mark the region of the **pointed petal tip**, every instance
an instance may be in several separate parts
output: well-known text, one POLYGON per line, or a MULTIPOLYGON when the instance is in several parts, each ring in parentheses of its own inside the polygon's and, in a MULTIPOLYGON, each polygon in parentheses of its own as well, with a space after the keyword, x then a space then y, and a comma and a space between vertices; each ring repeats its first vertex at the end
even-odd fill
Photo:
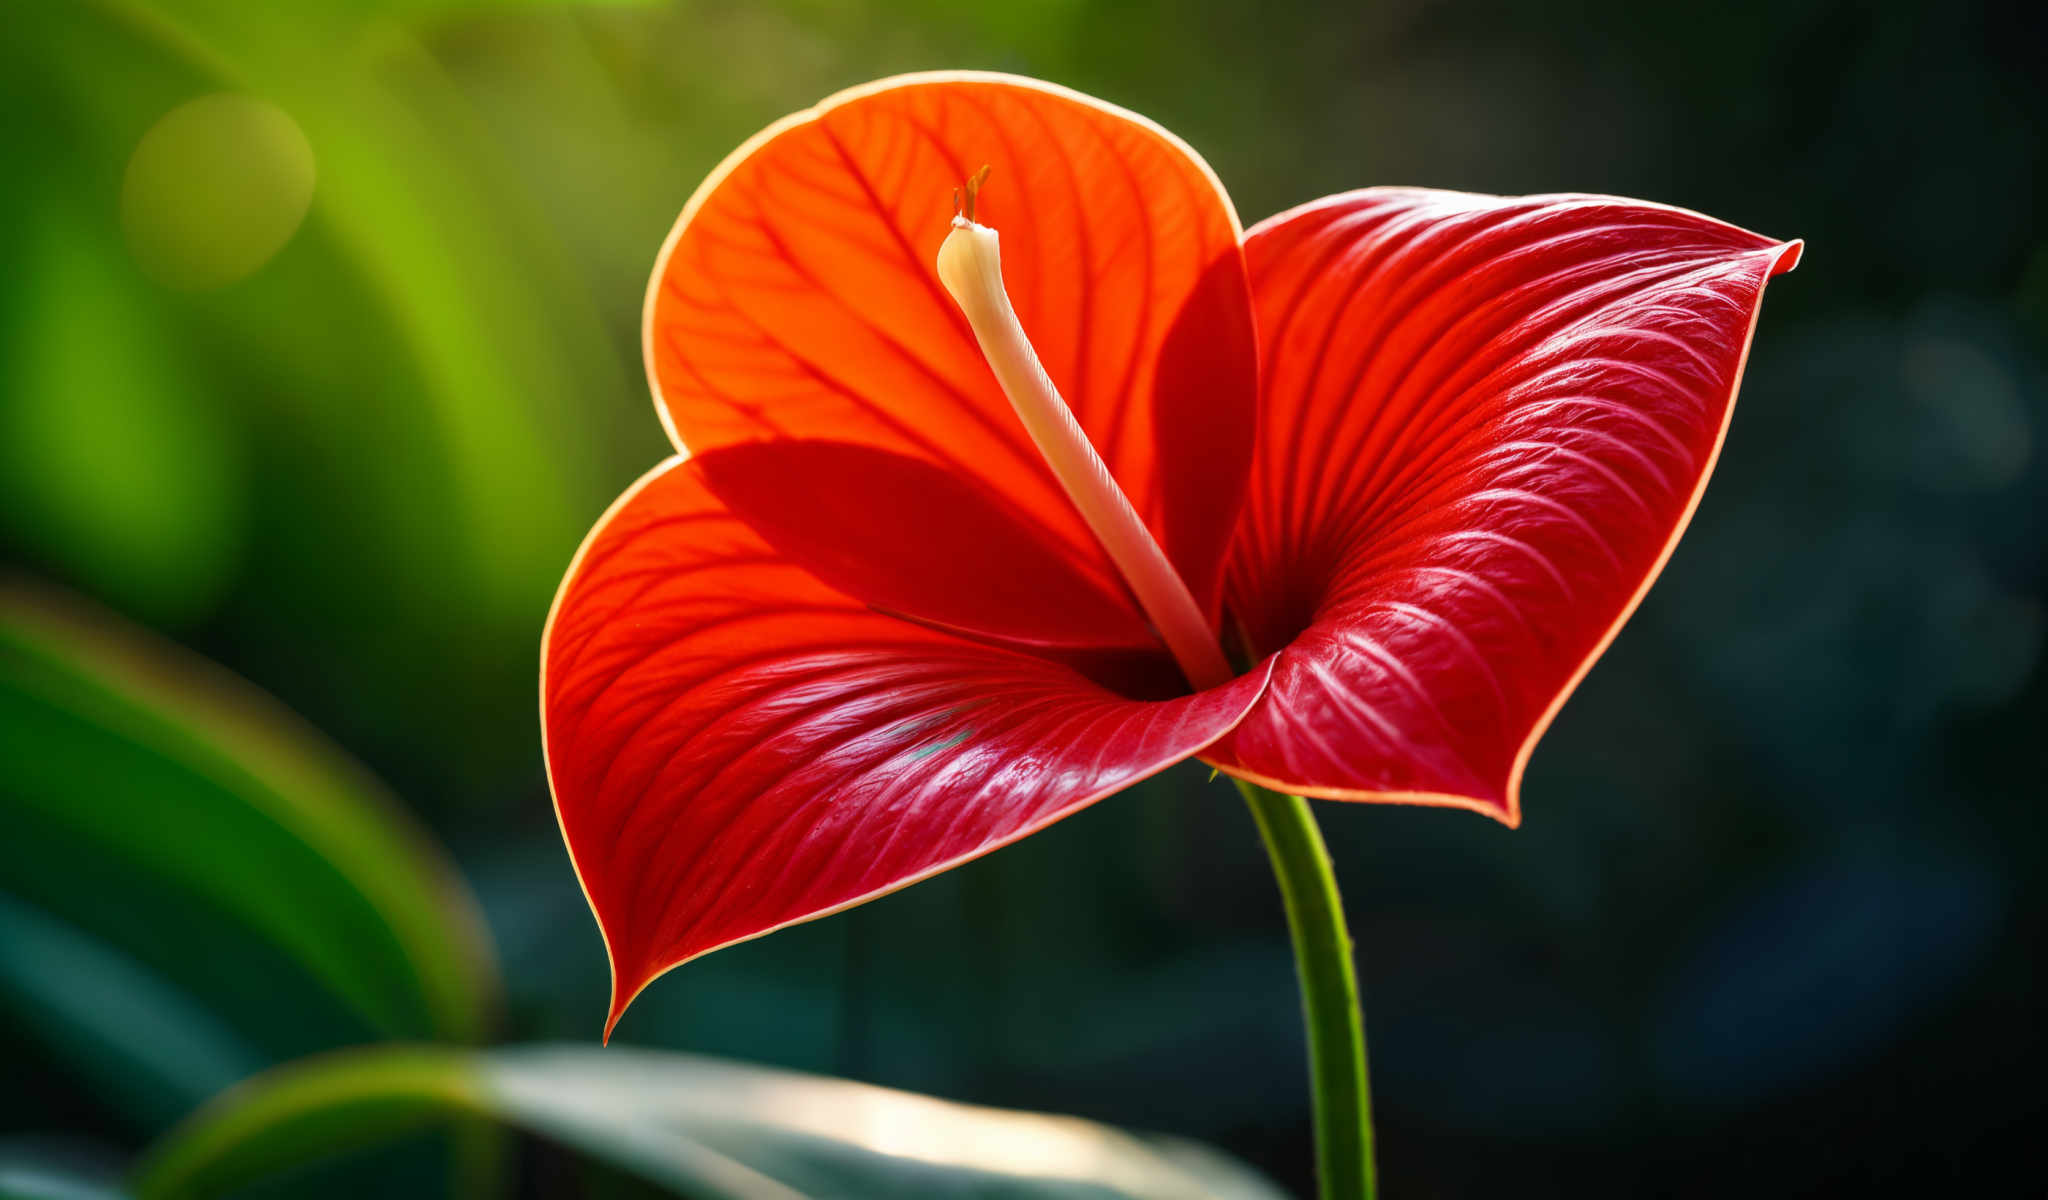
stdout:
POLYGON ((614 979, 600 1042, 607 1046, 617 1025, 630 1005, 633 997, 622 992, 614 975, 614 979))
POLYGON ((645 988, 648 981, 644 980, 629 990, 621 986, 615 977, 601 1040, 607 1046, 617 1026, 633 1002, 645 988))
POLYGON ((1502 797, 1459 794, 1418 794, 1400 798, 1403 802, 1464 809, 1492 820, 1510 830, 1518 829, 1522 820, 1518 799, 1511 789, 1502 797))
MULTIPOLYGON (((613 958, 612 983, 602 1041, 607 1044, 626 1013, 637 1000, 655 981, 691 961, 721 946, 688 950, 669 962, 655 959, 651 963, 643 959, 638 967, 622 971, 613 958)), ((606 933, 607 954, 615 954, 617 948, 606 933)))
POLYGON ((1803 259, 1804 245, 1803 239, 1793 239, 1779 246, 1768 275, 1772 277, 1788 273, 1795 269, 1803 259))
POLYGON ((674 966, 650 968, 629 950, 622 960, 622 946, 604 920, 593 899, 592 912, 596 916, 601 941, 606 955, 609 985, 605 1019, 600 1043, 608 1045, 618 1025, 634 1002, 653 980, 674 966))
MULTIPOLYGON (((1510 830, 1518 830, 1523 820, 1520 803, 1523 763, 1511 768, 1509 775, 1493 794, 1483 797, 1473 797, 1471 807, 1473 811, 1490 818, 1510 830)), ((1533 739, 1529 745, 1533 750, 1533 739)))

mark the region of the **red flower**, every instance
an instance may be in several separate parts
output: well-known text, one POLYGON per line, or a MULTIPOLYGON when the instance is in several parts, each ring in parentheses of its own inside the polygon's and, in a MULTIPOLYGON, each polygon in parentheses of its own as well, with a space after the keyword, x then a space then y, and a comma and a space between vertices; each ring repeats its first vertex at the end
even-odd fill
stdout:
POLYGON ((1679 209, 1597 196, 1502 198, 1387 187, 1327 197, 1242 231, 1222 186, 1186 145, 1140 117, 1029 79, 950 74, 902 77, 848 92, 772 126, 729 158, 691 199, 658 259, 645 308, 645 357, 660 416, 680 452, 630 488, 599 521, 565 576, 543 643, 543 729, 559 819, 613 960, 612 1022, 653 976, 693 956, 864 901, 994 849, 1191 755, 1279 790, 1318 797, 1454 805, 1517 823, 1519 779, 1536 738, 1648 588, 1697 503, 1722 440, 1766 279, 1793 266, 1800 249, 1679 209), (933 265, 961 184, 983 162, 995 168, 979 216, 1003 235, 1002 282, 1049 375, 1209 622, 1251 669, 1192 694, 1139 604, 1021 425, 933 265))

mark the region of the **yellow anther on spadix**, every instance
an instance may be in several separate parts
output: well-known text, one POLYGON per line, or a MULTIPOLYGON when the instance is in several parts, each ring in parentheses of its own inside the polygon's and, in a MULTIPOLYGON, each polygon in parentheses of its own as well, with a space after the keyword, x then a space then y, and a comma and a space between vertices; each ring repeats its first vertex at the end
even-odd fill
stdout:
POLYGON ((937 267, 940 280, 964 313, 988 364, 1026 430, 1071 501, 1121 573, 1192 685, 1202 689, 1226 682, 1234 675, 1192 594, 1109 471, 1043 367, 1014 312, 1002 280, 998 233, 973 221, 975 197, 989 171, 985 166, 965 185, 965 204, 938 252, 937 267))

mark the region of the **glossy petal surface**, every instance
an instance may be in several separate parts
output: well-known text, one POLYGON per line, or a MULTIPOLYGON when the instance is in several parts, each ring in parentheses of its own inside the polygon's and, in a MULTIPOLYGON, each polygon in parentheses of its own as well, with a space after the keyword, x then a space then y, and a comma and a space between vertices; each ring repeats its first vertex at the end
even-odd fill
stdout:
POLYGON ((1263 670, 1219 689, 1163 703, 1126 700, 1043 658, 973 643, 871 610, 790 561, 724 506, 705 481, 753 470, 771 478, 783 469, 768 447, 728 463, 726 450, 664 464, 623 497, 588 539, 563 584, 543 645, 544 743, 559 817, 576 867, 608 942, 614 977, 613 1022, 641 987, 671 964, 881 894, 1025 835, 1201 749, 1243 715, 1265 682, 1263 670))
POLYGON ((921 460, 975 481, 1105 591, 1123 586, 1022 431, 934 268, 960 183, 984 163, 993 168, 976 216, 1001 231, 1005 279, 1019 317, 1049 372, 1114 474, 1212 615, 1220 588, 1222 558, 1242 499, 1257 387, 1250 314, 1235 216, 1207 168, 1181 143, 1145 120, 1051 85, 1003 76, 955 73, 904 77, 842 94, 773 126, 730 158, 689 203, 655 269, 646 308, 645 345, 650 378, 672 437, 695 452, 770 437, 858 443, 921 460))
POLYGON ((1374 189, 1329 198, 1262 223, 1247 238, 1265 379, 1258 452, 1228 586, 1231 609, 1259 653, 1279 651, 1270 688, 1257 710, 1207 757, 1231 770, 1298 794, 1462 805, 1517 822, 1517 788, 1530 746, 1661 568, 1700 495, 1723 437, 1766 279, 1796 262, 1797 249, 1682 210, 1600 197, 1499 198, 1411 189, 1374 189))

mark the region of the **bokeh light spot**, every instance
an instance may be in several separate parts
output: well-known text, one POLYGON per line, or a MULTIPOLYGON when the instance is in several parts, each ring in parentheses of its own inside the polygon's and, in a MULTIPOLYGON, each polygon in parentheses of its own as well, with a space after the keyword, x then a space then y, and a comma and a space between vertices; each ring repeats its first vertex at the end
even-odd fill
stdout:
POLYGON ((200 97, 172 109, 142 136, 129 161, 122 186, 121 225, 131 252, 145 272, 165 286, 188 291, 210 290, 244 279, 275 255, 292 237, 309 209, 315 186, 315 158, 310 144, 291 116, 267 101, 244 95, 221 93, 200 97))

